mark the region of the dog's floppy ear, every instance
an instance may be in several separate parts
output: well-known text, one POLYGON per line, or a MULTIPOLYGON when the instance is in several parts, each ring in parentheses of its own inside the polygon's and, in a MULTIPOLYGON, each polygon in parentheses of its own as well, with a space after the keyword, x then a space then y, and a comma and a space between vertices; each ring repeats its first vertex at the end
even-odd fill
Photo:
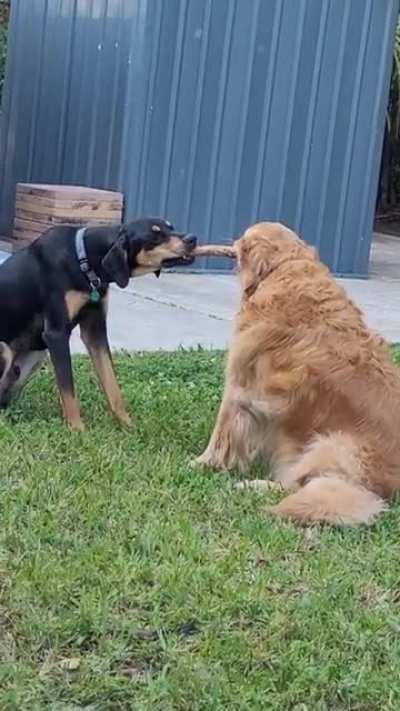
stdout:
POLYGON ((103 269, 111 281, 115 282, 120 288, 125 288, 128 284, 131 275, 130 272, 128 258, 127 239, 124 231, 121 231, 113 245, 102 260, 101 264, 103 269))
POLYGON ((259 259, 254 259, 254 255, 250 254, 250 250, 248 250, 245 242, 241 241, 237 243, 239 259, 239 270, 241 283, 244 294, 248 297, 252 296, 256 290, 259 284, 268 274, 268 264, 263 260, 261 254, 259 259))
POLYGON ((241 280, 243 292, 248 296, 251 296, 256 290, 259 284, 263 279, 266 274, 266 270, 262 269, 262 265, 251 266, 247 265, 247 266, 241 269, 241 280))

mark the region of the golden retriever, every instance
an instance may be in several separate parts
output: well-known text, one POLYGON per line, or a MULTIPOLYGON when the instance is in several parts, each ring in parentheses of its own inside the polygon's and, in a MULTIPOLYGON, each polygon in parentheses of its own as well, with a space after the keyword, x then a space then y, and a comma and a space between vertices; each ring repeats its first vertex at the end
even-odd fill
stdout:
MULTIPOLYGON (((227 470, 237 466, 244 471, 257 456, 268 458, 274 479, 284 488, 292 492, 270 511, 274 514, 304 523, 322 521, 340 525, 372 522, 385 507, 385 500, 400 488, 400 373, 392 363, 390 349, 382 338, 367 328, 360 312, 318 258, 316 251, 282 224, 262 222, 248 229, 235 245, 242 289, 242 298, 226 369, 225 391, 214 431, 207 449, 195 462, 213 468, 227 470)), ((258 489, 269 489, 272 482, 258 480, 243 483, 258 489)))

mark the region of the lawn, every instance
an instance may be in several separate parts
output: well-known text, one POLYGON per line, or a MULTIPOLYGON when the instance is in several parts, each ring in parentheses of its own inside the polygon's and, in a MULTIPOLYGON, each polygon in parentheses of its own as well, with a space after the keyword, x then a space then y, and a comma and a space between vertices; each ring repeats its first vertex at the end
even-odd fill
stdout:
POLYGON ((120 431, 109 416, 87 358, 75 360, 78 388, 87 427, 85 434, 70 434, 60 421, 52 373, 45 369, 30 385, 12 411, 1 416, 0 583, 0 708, 22 710, 127 709, 165 711, 229 710, 370 711, 400 709, 400 506, 393 505, 372 529, 338 530, 327 527, 303 529, 267 517, 264 498, 252 492, 233 492, 230 476, 206 474, 189 469, 188 460, 206 444, 220 396, 222 381, 222 354, 198 352, 117 357, 117 370, 129 404, 138 417, 137 429, 130 433, 120 431))

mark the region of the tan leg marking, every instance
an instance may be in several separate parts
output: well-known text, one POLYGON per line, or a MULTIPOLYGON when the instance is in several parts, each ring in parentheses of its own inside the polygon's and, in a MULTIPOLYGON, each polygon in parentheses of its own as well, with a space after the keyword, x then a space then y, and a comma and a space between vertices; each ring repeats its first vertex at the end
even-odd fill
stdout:
POLYGON ((88 350, 93 362, 100 382, 107 398, 111 411, 122 425, 129 427, 133 424, 131 418, 126 409, 120 388, 114 373, 111 357, 106 349, 93 346, 86 342, 85 344, 88 350))
POLYGON ((60 391, 61 402, 63 411, 64 417, 68 424, 72 429, 80 431, 84 431, 84 426, 81 420, 80 413, 79 405, 77 400, 70 392, 60 391))
POLYGON ((89 299, 89 294, 87 293, 74 290, 71 290, 65 293, 65 302, 69 319, 71 322, 77 316, 82 308, 88 303, 89 299))

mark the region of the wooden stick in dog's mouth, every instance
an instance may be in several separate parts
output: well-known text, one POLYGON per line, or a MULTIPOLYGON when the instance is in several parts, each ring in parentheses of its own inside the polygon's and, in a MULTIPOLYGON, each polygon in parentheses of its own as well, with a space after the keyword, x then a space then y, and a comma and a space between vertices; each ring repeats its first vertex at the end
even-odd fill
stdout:
POLYGON ((193 256, 198 257, 227 257, 232 259, 236 259, 237 255, 234 245, 220 245, 208 244, 206 245, 197 246, 192 253, 193 256))

